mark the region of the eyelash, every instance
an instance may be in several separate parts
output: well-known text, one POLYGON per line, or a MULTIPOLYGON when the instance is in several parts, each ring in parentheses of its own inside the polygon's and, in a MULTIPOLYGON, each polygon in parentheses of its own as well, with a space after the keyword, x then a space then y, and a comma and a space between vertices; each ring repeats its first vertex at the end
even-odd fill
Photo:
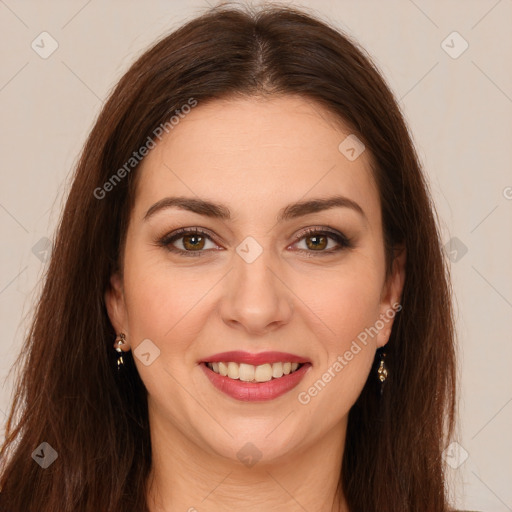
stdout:
MULTIPOLYGON (((301 249, 296 249, 301 253, 309 257, 329 255, 340 251, 344 249, 353 247, 351 239, 336 231, 324 228, 308 228, 295 236, 295 240, 294 244, 303 239, 314 235, 325 236, 334 240, 340 247, 324 251, 317 251, 301 249)), ((172 243, 188 234, 195 234, 203 236, 213 241, 212 236, 207 232, 198 228, 181 228, 164 236, 157 241, 157 245, 165 248, 171 252, 188 257, 201 257, 206 252, 210 252, 210 250, 192 251, 187 251, 179 249, 173 246, 172 243)))

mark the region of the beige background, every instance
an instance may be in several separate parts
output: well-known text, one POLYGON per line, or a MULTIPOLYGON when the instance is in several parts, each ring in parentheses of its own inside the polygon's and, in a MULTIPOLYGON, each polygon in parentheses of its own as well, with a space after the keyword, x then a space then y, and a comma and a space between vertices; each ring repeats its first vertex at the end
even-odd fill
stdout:
MULTIPOLYGON (((307 6, 355 37, 371 54, 400 101, 427 173, 442 222, 444 243, 457 236, 459 251, 451 254, 461 350, 460 368, 461 390, 459 446, 447 456, 455 503, 458 507, 493 512, 512 510, 512 435, 511 335, 512 291, 512 175, 511 168, 512 124, 512 0, 486 0, 306 1, 289 4, 307 6), (458 58, 451 58, 462 50, 465 40, 470 46, 458 58), (441 44, 455 30, 463 39, 453 35, 441 44)), ((0 107, 1 111, 0 264, 0 426, 9 405, 13 379, 6 376, 21 346, 22 338, 45 265, 45 246, 52 237, 68 184, 69 174, 106 95, 132 61, 155 39, 206 7, 205 1, 40 1, 0 0, 0 23, 2 62, 0 69, 0 107), (58 44, 57 50, 45 60, 31 48, 32 41, 41 46, 39 34, 46 30, 58 44)), ((45 51, 51 48, 49 36, 45 36, 45 51)))

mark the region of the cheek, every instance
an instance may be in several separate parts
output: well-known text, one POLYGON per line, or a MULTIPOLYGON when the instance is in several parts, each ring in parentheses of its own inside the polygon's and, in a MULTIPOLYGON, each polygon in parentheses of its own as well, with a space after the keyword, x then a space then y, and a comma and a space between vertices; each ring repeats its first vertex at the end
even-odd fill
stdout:
POLYGON ((381 277, 375 268, 367 266, 358 270, 349 269, 330 275, 329 279, 323 280, 323 287, 317 287, 314 295, 310 297, 313 308, 328 327, 329 351, 332 352, 341 350, 362 332, 373 325, 378 318, 381 289, 379 285, 381 277))
POLYGON ((211 277, 205 276, 205 271, 175 268, 155 251, 149 255, 135 252, 125 258, 125 292, 131 336, 135 344, 145 338, 152 339, 165 352, 179 352, 193 340, 201 325, 197 318, 201 313, 201 300, 214 284, 211 277))
MULTIPOLYGON (((153 254, 149 257, 143 252, 137 255, 135 251, 126 257, 124 283, 130 338, 135 357, 138 352, 137 347, 144 340, 148 339, 158 347, 158 356, 148 367, 136 357, 134 359, 139 374, 155 406, 165 414, 169 414, 169 392, 180 387, 176 382, 184 382, 190 378, 189 369, 195 362, 191 348, 198 337, 208 317, 205 296, 215 283, 209 278, 204 278, 204 272, 173 268, 160 256, 153 254)), ((173 404, 178 407, 180 393, 177 393, 173 404)), ((181 398, 186 402, 188 395, 181 398)), ((180 407, 185 407, 183 402, 180 407)))
POLYGON ((328 327, 318 339, 323 352, 316 368, 310 377, 298 391, 297 399, 301 407, 313 417, 322 417, 322 427, 315 424, 312 435, 321 434, 324 429, 335 425, 347 414, 361 393, 369 374, 374 358, 376 338, 369 334, 371 328, 379 318, 379 307, 380 289, 378 285, 380 278, 377 270, 367 266, 364 272, 341 272, 336 277, 324 282, 323 292, 317 291, 310 306, 328 327))
POLYGON ((374 359, 376 337, 374 327, 379 318, 380 288, 381 277, 377 267, 366 264, 359 267, 355 265, 337 273, 333 273, 328 280, 323 280, 323 287, 317 288, 308 305, 322 321, 326 328, 319 340, 324 353, 320 358, 317 374, 330 389, 329 396, 334 391, 331 398, 337 402, 342 409, 353 404, 364 384, 374 359), (337 393, 342 390, 342 394, 337 393))

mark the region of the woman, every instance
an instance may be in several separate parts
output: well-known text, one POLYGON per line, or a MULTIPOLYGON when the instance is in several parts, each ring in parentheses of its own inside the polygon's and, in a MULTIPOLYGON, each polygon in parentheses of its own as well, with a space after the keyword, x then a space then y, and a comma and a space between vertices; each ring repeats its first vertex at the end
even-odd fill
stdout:
POLYGON ((314 17, 297 10, 271 6, 255 11, 218 7, 193 20, 152 46, 124 75, 106 103, 85 145, 58 229, 49 270, 25 348, 25 360, 2 447, 1 509, 12 511, 215 511, 238 507, 245 510, 392 511, 448 511, 442 455, 453 433, 455 413, 455 353, 449 279, 427 185, 398 105, 370 59, 349 38, 314 17))

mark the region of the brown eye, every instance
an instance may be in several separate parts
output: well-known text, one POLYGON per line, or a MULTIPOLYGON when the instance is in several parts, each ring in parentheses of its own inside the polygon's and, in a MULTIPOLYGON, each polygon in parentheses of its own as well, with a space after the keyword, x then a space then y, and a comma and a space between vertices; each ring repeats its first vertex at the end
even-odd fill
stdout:
POLYGON ((319 235, 313 235, 315 236, 311 236, 305 237, 306 243, 306 244, 310 249, 315 250, 321 250, 328 246, 328 237, 322 235, 318 236, 319 235), (312 241, 310 242, 307 241, 312 241))
POLYGON ((171 252, 186 256, 201 256, 211 251, 207 249, 215 249, 216 245, 209 234, 202 230, 197 228, 182 228, 165 236, 157 242, 158 244, 171 252), (208 242, 212 244, 212 247, 205 247, 208 242))
POLYGON ((205 242, 205 237, 195 234, 190 234, 182 237, 183 241, 183 245, 186 250, 203 249, 205 242))
POLYGON ((351 240, 349 239, 343 234, 336 231, 331 231, 324 228, 311 228, 296 236, 297 242, 294 243, 297 245, 304 244, 306 248, 298 246, 298 251, 309 256, 313 255, 318 256, 333 254, 353 246, 351 240))

